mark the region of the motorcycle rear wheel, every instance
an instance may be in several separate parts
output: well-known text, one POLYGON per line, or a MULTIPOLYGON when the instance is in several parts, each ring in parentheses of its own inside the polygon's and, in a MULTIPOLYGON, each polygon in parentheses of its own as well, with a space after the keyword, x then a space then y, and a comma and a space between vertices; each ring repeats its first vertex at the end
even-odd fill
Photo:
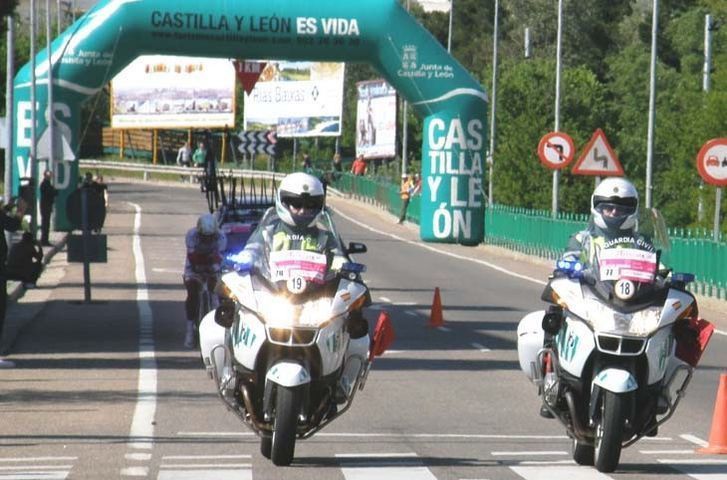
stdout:
POLYGON ((614 393, 609 391, 604 391, 601 407, 601 414, 600 418, 596 424, 596 437, 594 443, 594 462, 596 469, 600 472, 608 473, 612 472, 617 468, 620 458, 624 428, 624 415, 627 410, 627 395, 614 393))
POLYGON ((278 386, 276 394, 276 406, 273 435, 272 438, 271 459, 274 464, 278 466, 289 466, 293 459, 295 447, 298 415, 300 411, 302 395, 302 390, 298 387, 288 387, 278 386))

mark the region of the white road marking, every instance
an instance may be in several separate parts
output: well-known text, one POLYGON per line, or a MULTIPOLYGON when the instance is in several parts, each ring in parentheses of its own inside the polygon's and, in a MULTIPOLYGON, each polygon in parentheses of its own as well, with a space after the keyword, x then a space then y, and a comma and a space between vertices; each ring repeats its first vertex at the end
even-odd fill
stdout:
POLYGON ((575 460, 552 460, 538 461, 532 460, 534 461, 520 461, 518 465, 576 465, 575 460))
POLYGON ((182 275, 183 274, 183 270, 178 268, 177 269, 165 268, 152 268, 152 271, 158 273, 170 273, 182 275))
POLYGON ((162 459, 165 460, 190 460, 225 459, 250 459, 253 457, 250 455, 185 455, 180 455, 176 456, 163 456, 162 459))
POLYGON ((151 460, 152 455, 148 453, 129 453, 124 455, 127 460, 143 461, 147 461, 151 460))
MULTIPOLYGON (((38 465, 34 466, 28 465, 22 466, 0 466, 0 471, 35 470, 50 471, 56 469, 65 469, 69 470, 74 466, 70 465, 38 465)), ((60 472, 60 470, 57 471, 60 472)))
POLYGON ((70 472, 57 471, 34 471, 32 472, 20 472, 16 473, 0 474, 0 480, 63 480, 67 479, 70 472))
POLYGON ((657 461, 681 472, 696 480, 727 480, 727 460, 721 460, 705 459, 693 460, 659 459, 657 461))
POLYGON ((391 301, 388 297, 382 296, 380 296, 379 299, 380 301, 388 303, 391 303, 391 301))
POLYGON ((410 310, 408 310, 404 311, 405 314, 411 316, 415 316, 415 317, 419 316, 418 313, 414 312, 410 310))
POLYGON ((417 305, 417 302, 412 302, 406 301, 408 302, 395 302, 395 305, 402 306, 410 306, 417 305))
POLYGON ((148 333, 153 325, 153 317, 149 302, 149 292, 147 288, 147 282, 144 259, 140 238, 141 218, 142 209, 138 204, 129 203, 136 211, 134 222, 133 251, 135 262, 135 274, 137 285, 137 305, 139 313, 140 336, 139 341, 139 357, 140 361, 138 387, 138 398, 130 429, 130 437, 135 440, 129 443, 129 448, 140 449, 151 449, 153 441, 157 391, 157 365, 155 357, 155 348, 152 335, 148 333))
POLYGON ((570 453, 563 451, 494 451, 490 453, 493 456, 530 456, 553 455, 567 455, 570 453))
POLYGON ((723 336, 727 336, 727 331, 723 331, 715 328, 714 333, 716 333, 723 336))
POLYGON ((233 463, 221 463, 217 464, 209 463, 197 463, 193 464, 162 464, 160 468, 165 469, 176 469, 180 468, 187 469, 207 469, 212 468, 216 469, 237 468, 252 468, 252 465, 248 463, 241 463, 237 464, 233 463))
POLYGON ((78 457, 18 457, 14 458, 0 458, 0 462, 30 462, 53 461, 73 461, 78 459, 78 457))
POLYGON ((339 459, 343 476, 347 480, 437 480, 430 470, 418 459, 416 453, 383 453, 379 454, 335 454, 336 458, 339 459))
POLYGON ((121 476, 143 477, 147 477, 149 472, 149 468, 145 466, 138 466, 134 467, 128 467, 121 469, 121 476))
POLYGON ((443 326, 439 326, 441 327, 437 327, 437 330, 444 332, 451 332, 451 329, 447 327, 443 326))
POLYGON ((384 236, 437 253, 454 258, 482 265, 508 275, 541 285, 545 286, 547 282, 523 275, 518 274, 496 265, 482 260, 472 258, 438 249, 428 244, 418 243, 393 234, 376 229, 349 216, 340 211, 340 209, 334 208, 336 214, 365 229, 384 236))
POLYGON ((209 471, 201 470, 170 470, 160 471, 157 480, 252 480, 252 469, 230 469, 228 470, 213 470, 209 471))
POLYGON ((706 447, 709 445, 708 442, 695 436, 691 434, 683 434, 679 437, 689 442, 697 445, 701 447, 706 447))
POLYGON ((481 352, 489 352, 492 350, 488 348, 487 348, 480 344, 475 342, 474 342, 470 345, 481 352))
POLYGON ((511 466, 510 469, 523 478, 527 480, 549 480, 566 478, 569 480, 611 480, 612 478, 591 468, 586 468, 579 466, 511 466))
POLYGON ((693 454, 695 453, 694 449, 688 450, 680 450, 676 449, 674 450, 639 450, 639 453, 649 455, 660 455, 681 454, 693 454))

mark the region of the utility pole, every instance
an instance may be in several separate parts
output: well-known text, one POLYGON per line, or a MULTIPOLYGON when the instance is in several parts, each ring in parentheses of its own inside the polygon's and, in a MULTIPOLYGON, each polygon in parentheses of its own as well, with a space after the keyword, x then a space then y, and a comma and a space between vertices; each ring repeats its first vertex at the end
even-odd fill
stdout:
POLYGON ((447 49, 448 53, 451 53, 452 34, 453 18, 453 10, 454 6, 453 4, 454 0, 450 0, 449 24, 448 31, 448 38, 447 49))
MULTIPOLYGON (((403 99, 402 128, 402 160, 401 177, 403 178, 407 174, 408 166, 408 103, 406 99, 403 99)), ((406 7, 408 13, 410 6, 410 0, 406 0, 406 7)))
POLYGON ((656 58, 658 23, 658 0, 653 0, 652 19, 652 36, 651 45, 650 78, 649 111, 648 125, 646 179, 646 208, 652 208, 652 192, 653 188, 652 183, 654 136, 656 109, 655 103, 656 99, 656 58))
MULTIPOLYGON (((555 120, 554 131, 558 133, 560 126, 560 101, 561 79, 561 56, 562 34, 562 0, 558 0, 557 32, 556 69, 556 88, 555 111, 555 120)), ((552 203, 552 217, 556 219, 558 214, 559 178, 559 170, 553 170, 553 178, 552 182, 553 186, 552 203)))
POLYGON ((49 143, 48 147, 49 155, 46 168, 51 171, 55 171, 55 136, 54 115, 53 106, 54 102, 53 89, 53 67, 51 47, 52 30, 51 13, 51 4, 50 0, 46 0, 46 47, 48 66, 47 81, 48 79, 47 92, 47 110, 48 114, 47 123, 49 143))
POLYGON ((5 150, 5 162, 4 183, 5 187, 4 194, 4 201, 7 206, 12 196, 12 170, 13 166, 12 155, 12 143, 13 133, 15 129, 14 124, 14 91, 13 87, 14 67, 14 18, 11 16, 7 16, 7 55, 6 72, 7 76, 6 91, 6 121, 8 144, 5 150))
POLYGON ((498 35, 499 13, 499 0, 495 0, 493 40, 493 70, 492 85, 491 106, 490 129, 490 143, 488 159, 489 169, 488 196, 488 204, 491 208, 494 202, 493 195, 494 180, 493 179, 495 143, 496 121, 497 78, 498 54, 498 35))

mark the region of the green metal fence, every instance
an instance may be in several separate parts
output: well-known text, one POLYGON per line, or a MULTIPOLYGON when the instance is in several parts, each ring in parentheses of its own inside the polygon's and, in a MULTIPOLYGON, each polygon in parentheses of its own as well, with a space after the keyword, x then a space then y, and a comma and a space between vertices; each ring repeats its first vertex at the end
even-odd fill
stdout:
MULTIPOLYGON (((564 250, 571 235, 587 226, 588 215, 561 213, 555 220, 549 212, 497 205, 487 209, 485 216, 485 243, 500 246, 527 254, 553 259, 557 258, 564 250)), ((697 279, 690 288, 697 293, 727 300, 727 242, 714 242, 709 231, 704 230, 670 229, 671 251, 663 254, 662 261, 675 271, 693 273, 697 279)), ((393 185, 388 179, 342 174, 335 179, 330 179, 330 184, 335 188, 361 201, 374 204, 397 216, 400 212, 401 202, 398 185, 393 185)), ((419 195, 411 199, 407 212, 407 219, 415 223, 419 223, 419 195)))

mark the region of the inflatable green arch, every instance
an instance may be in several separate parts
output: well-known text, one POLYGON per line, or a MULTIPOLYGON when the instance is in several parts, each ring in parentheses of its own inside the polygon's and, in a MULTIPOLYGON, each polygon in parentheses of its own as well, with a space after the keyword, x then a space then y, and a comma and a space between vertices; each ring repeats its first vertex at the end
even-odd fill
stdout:
MULTIPOLYGON (((473 245, 481 242, 484 234, 483 162, 487 137, 487 96, 476 80, 395 0, 368 0, 360 2, 280 0, 265 1, 195 0, 104 0, 88 12, 52 43, 51 50, 54 90, 53 119, 73 152, 78 151, 81 105, 135 58, 143 54, 162 54, 225 58, 365 62, 372 64, 410 103, 425 118, 423 138, 421 222, 420 237, 427 241, 473 245)), ((17 74, 14 85, 16 121, 13 136, 13 191, 17 191, 20 177, 29 176, 31 134, 30 68, 28 64, 17 74)), ((48 60, 46 50, 36 57, 36 127, 41 139, 48 122, 47 87, 48 60)), ((75 161, 62 161, 57 163, 58 206, 64 205, 66 198, 74 189, 79 167, 75 161)), ((58 229, 69 229, 64 209, 59 208, 56 222, 58 229)))

